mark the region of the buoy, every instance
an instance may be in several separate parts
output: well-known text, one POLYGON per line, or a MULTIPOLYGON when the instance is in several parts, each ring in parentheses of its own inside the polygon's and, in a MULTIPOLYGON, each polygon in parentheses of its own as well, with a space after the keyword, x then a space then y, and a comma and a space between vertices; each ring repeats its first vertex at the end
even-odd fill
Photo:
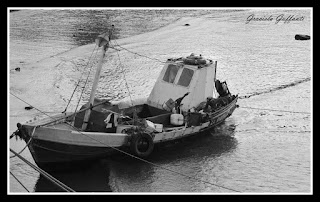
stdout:
POLYGON ((171 114, 170 117, 170 124, 177 126, 180 126, 184 124, 184 116, 181 114, 171 114))
POLYGON ((17 71, 20 71, 20 67, 18 67, 14 69, 17 71))
POLYGON ((305 35, 297 34, 296 36, 295 34, 295 39, 298 40, 309 40, 310 38, 310 36, 309 35, 305 35))

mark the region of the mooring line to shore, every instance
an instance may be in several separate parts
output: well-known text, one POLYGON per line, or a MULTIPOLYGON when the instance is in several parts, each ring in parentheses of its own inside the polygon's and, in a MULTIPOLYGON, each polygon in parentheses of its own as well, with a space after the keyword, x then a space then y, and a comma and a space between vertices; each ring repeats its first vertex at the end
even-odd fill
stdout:
MULTIPOLYGON (((31 142, 33 138, 33 136, 36 128, 35 126, 32 132, 32 134, 29 140, 26 144, 24 148, 19 152, 17 153, 20 154, 28 147, 31 142)), ((12 155, 14 156, 10 156, 10 158, 13 158, 17 156, 18 155, 12 155)), ((10 136, 10 138, 12 137, 14 136, 10 136)))
POLYGON ((51 118, 54 120, 56 119, 53 118, 52 118, 52 117, 41 110, 31 105, 27 102, 20 98, 14 94, 10 92, 9 91, 10 94, 18 99, 28 105, 35 109, 41 113, 44 114, 50 118, 51 118))
POLYGON ((240 106, 241 108, 254 109, 259 110, 274 111, 282 112, 293 113, 309 114, 312 114, 309 112, 296 111, 284 110, 274 109, 258 108, 252 107, 240 106))
POLYGON ((50 181, 58 186, 62 189, 67 192, 75 192, 75 191, 57 179, 55 178, 51 175, 45 171, 38 167, 34 165, 24 158, 19 154, 10 148, 10 151, 13 153, 23 161, 38 172, 50 181))
POLYGON ((17 181, 27 192, 30 192, 23 184, 10 170, 10 173, 17 181))
POLYGON ((302 83, 307 82, 311 80, 311 77, 309 77, 299 80, 286 84, 282 85, 266 90, 258 92, 255 92, 248 95, 239 96, 239 99, 244 99, 259 95, 264 94, 270 93, 287 88, 295 86, 302 83))
MULTIPOLYGON (((228 190, 241 193, 242 192, 231 188, 225 187, 221 185, 219 185, 203 180, 196 178, 198 177, 191 176, 175 171, 151 162, 141 158, 133 155, 127 152, 123 151, 119 149, 106 144, 102 142, 83 133, 79 129, 72 125, 68 123, 64 122, 66 124, 72 127, 80 133, 80 134, 85 136, 91 139, 117 151, 126 155, 144 162, 151 165, 164 169, 177 174, 187 177, 191 179, 197 180, 200 182, 212 185, 218 187, 228 190)), ((10 92, 10 94, 11 94, 23 102, 31 106, 30 104, 18 97, 10 92)), ((29 164, 26 162, 28 165, 31 164, 30 166, 34 168, 35 166, 30 163, 29 164)), ((34 108, 40 112, 42 112, 42 111, 34 107, 34 108)), ((52 117, 47 114, 43 113, 46 115, 53 119, 52 117)), ((20 157, 22 156, 18 155, 16 156, 20 156, 20 157)))
POLYGON ((253 131, 262 132, 266 132, 270 131, 268 132, 279 133, 310 133, 313 131, 307 130, 300 131, 290 130, 281 130, 269 129, 271 130, 267 129, 265 129, 262 131, 261 129, 257 129, 253 128, 255 129, 247 129, 239 130, 235 130, 235 132, 244 132, 253 131))

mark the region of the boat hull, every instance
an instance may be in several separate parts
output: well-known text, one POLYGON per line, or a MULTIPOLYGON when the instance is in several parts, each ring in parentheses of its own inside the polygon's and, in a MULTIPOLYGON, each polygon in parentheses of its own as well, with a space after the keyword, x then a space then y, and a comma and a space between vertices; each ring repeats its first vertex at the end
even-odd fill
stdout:
POLYGON ((128 141, 128 135, 124 134, 91 132, 82 132, 78 131, 73 127, 67 124, 55 124, 51 126, 38 127, 34 130, 36 123, 29 123, 29 125, 22 125, 19 131, 21 137, 28 145, 29 150, 36 164, 41 168, 48 170, 57 170, 77 167, 80 165, 86 165, 88 161, 94 161, 113 154, 122 150, 128 141))
POLYGON ((65 170, 77 168, 82 168, 90 165, 90 163, 113 154, 117 151, 110 147, 101 147, 83 146, 66 144, 36 139, 33 139, 28 147, 31 153, 36 164, 41 168, 47 170, 55 170, 53 171, 61 170, 65 170))
MULTIPOLYGON (((80 167, 90 165, 89 161, 95 161, 109 156, 124 153, 120 151, 130 152, 130 146, 128 143, 129 140, 126 134, 119 134, 98 133, 94 132, 90 133, 86 132, 70 131, 71 128, 64 128, 59 131, 55 128, 45 128, 41 127, 36 129, 34 135, 32 132, 34 126, 24 125, 24 130, 21 130, 25 140, 36 164, 41 168, 48 170, 65 170, 69 168, 80 167), (97 138, 99 142, 92 141, 97 138), (109 139, 113 139, 112 143, 109 139), (102 141, 106 142, 104 145, 102 141), (28 140, 32 137, 31 141, 28 140)), ((200 125, 177 129, 170 131, 155 134, 153 141, 155 144, 173 141, 179 139, 190 136, 193 136, 209 130, 222 123, 225 119, 231 115, 237 106, 236 104, 238 97, 236 97, 233 101, 226 106, 218 110, 210 115, 208 120, 200 125)))

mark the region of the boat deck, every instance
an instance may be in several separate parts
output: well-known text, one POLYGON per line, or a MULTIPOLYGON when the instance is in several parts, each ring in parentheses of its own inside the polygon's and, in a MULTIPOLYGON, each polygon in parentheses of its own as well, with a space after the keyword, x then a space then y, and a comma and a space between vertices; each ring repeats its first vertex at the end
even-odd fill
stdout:
POLYGON ((34 126, 40 126, 53 128, 60 129, 71 129, 75 130, 75 127, 74 127, 72 122, 68 121, 67 123, 66 121, 67 116, 73 113, 67 113, 65 114, 58 114, 54 116, 43 118, 45 119, 37 120, 38 119, 34 120, 28 121, 23 125, 34 126))

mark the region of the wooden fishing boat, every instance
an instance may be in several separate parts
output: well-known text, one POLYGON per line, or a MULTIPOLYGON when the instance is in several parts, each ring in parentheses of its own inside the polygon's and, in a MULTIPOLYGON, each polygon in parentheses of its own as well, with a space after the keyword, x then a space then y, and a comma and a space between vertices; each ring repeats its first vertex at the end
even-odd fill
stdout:
POLYGON ((26 142, 34 160, 38 166, 44 169, 53 169, 60 165, 71 164, 97 159, 119 152, 127 152, 141 158, 145 158, 151 155, 155 144, 172 141, 189 136, 198 134, 203 131, 211 129, 220 124, 231 115, 237 106, 238 95, 233 95, 229 92, 226 82, 221 82, 216 79, 217 62, 200 56, 191 55, 187 57, 173 58, 167 60, 149 96, 145 98, 132 100, 128 99, 116 102, 95 99, 95 92, 97 87, 103 59, 109 46, 110 34, 99 35, 95 42, 101 47, 102 53, 98 64, 89 102, 81 107, 76 113, 67 112, 39 120, 33 120, 22 124, 18 123, 18 129, 16 134, 26 142))

